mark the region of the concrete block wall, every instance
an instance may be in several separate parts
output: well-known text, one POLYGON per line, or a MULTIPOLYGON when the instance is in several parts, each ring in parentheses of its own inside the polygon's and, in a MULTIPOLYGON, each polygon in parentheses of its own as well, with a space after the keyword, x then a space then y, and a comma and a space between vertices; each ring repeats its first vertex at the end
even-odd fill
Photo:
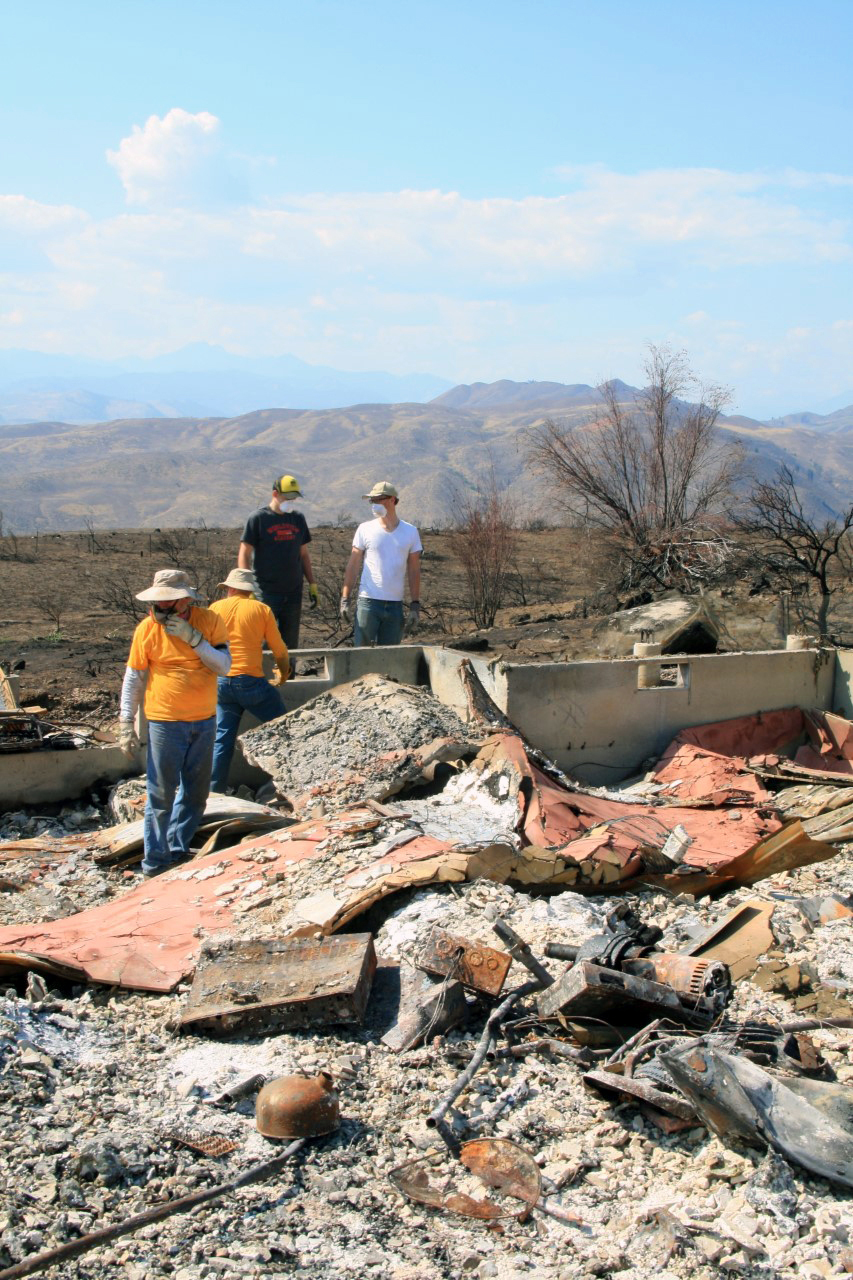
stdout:
POLYGON ((502 674, 507 686, 503 709, 524 734, 563 768, 581 780, 600 784, 634 774, 647 758, 658 755, 677 732, 687 727, 788 706, 831 708, 836 680, 836 654, 828 649, 739 653, 665 658, 662 663, 673 683, 650 688, 639 687, 639 668, 649 664, 633 659, 506 667, 502 674))

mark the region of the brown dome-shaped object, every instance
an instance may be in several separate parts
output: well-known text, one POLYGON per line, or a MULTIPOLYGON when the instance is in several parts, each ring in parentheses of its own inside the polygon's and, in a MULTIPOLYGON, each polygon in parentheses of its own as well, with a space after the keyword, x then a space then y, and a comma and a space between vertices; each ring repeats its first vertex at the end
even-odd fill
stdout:
POLYGON ((256 1125, 259 1132, 266 1137, 292 1139, 317 1137, 328 1134, 340 1127, 340 1114, 338 1097, 331 1074, 321 1071, 316 1077, 310 1078, 296 1075, 276 1078, 269 1082, 260 1090, 256 1102, 256 1125))

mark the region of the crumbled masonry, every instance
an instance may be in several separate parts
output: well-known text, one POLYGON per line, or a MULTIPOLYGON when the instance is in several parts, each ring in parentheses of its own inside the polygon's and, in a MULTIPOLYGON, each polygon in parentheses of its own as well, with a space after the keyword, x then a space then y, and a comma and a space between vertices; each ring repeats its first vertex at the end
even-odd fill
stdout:
POLYGON ((448 1275, 545 1280, 606 1275, 623 1280, 706 1280, 715 1275, 817 1280, 853 1270, 853 1110, 853 790, 853 726, 835 716, 786 710, 681 732, 646 777, 610 790, 571 784, 470 684, 471 721, 463 721, 428 692, 371 675, 246 735, 247 754, 272 776, 260 797, 211 796, 194 860, 155 880, 138 882, 141 786, 123 782, 112 795, 112 818, 95 806, 67 807, 53 818, 7 813, 0 822, 0 967, 9 989, 0 994, 0 1173, 8 1190, 0 1214, 0 1266, 74 1280, 219 1280, 286 1276, 445 1280, 448 1275), (257 1131, 254 1102, 265 1081, 329 1072, 340 1100, 341 1129, 290 1153, 257 1131), (273 1177, 256 1179, 282 1151, 273 1177))

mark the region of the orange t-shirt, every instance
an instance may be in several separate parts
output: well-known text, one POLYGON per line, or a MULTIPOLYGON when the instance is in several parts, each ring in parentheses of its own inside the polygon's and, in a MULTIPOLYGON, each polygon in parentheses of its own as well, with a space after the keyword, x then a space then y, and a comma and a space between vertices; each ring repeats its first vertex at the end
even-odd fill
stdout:
POLYGON ((279 664, 289 662, 288 652, 280 634, 275 618, 270 608, 257 599, 238 596, 230 596, 224 599, 213 602, 210 607, 224 622, 227 632, 232 661, 229 677, 244 675, 263 677, 262 648, 264 640, 279 664))
MULTIPOLYGON (((132 640, 128 664, 132 669, 149 671, 144 700, 145 715, 149 720, 193 722, 211 717, 216 711, 217 675, 203 664, 191 646, 185 642, 169 635, 159 623, 149 616, 138 624, 132 640)), ((213 647, 228 645, 228 636, 222 619, 210 610, 192 605, 188 620, 213 647)))

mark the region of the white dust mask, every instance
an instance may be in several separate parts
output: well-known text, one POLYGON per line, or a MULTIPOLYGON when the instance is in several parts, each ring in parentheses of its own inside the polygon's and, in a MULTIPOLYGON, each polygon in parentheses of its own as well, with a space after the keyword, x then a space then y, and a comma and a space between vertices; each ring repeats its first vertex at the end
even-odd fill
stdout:
POLYGON ((386 514, 386 510, 383 504, 371 504, 371 509, 374 515, 380 517, 386 514))

